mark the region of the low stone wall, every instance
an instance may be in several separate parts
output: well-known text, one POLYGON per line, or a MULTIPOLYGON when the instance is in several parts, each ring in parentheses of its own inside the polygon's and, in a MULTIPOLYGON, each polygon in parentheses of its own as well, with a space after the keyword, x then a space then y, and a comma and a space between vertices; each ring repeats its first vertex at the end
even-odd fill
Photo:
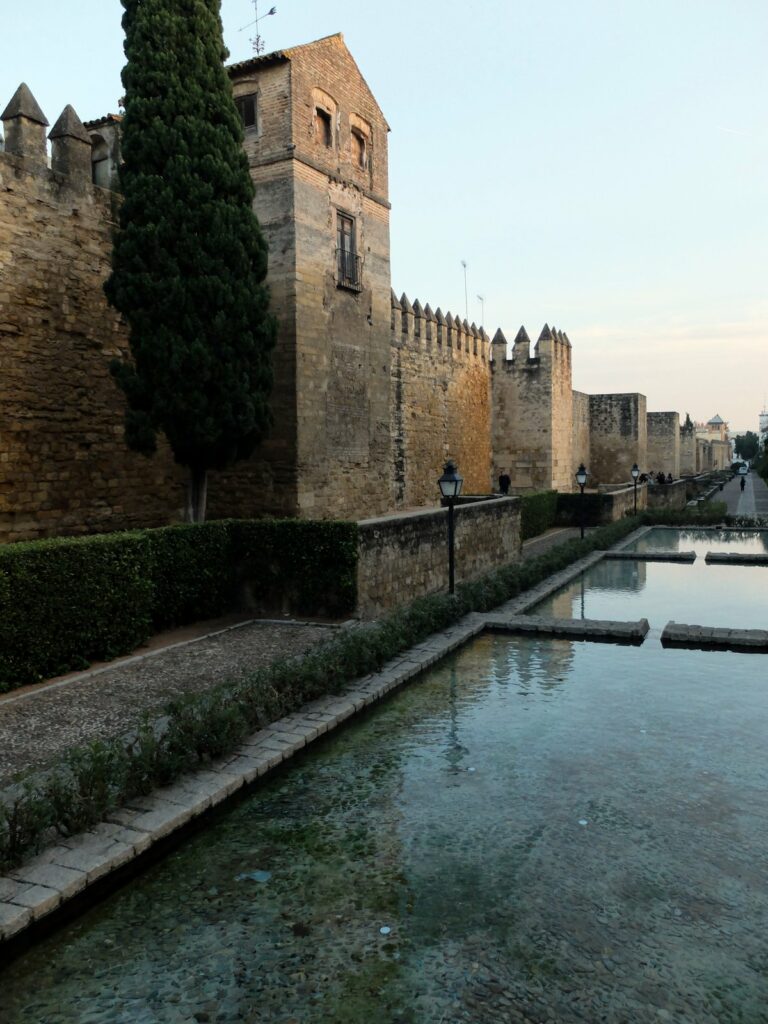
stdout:
POLYGON ((652 484, 648 486, 648 508, 655 509, 660 508, 674 510, 683 510, 688 502, 688 484, 686 480, 677 480, 671 483, 661 484, 652 484))
MULTIPOLYGON (((364 618, 374 618, 417 597, 448 590, 447 509, 441 508, 359 521, 358 614, 364 618)), ((521 501, 513 497, 504 497, 455 508, 456 583, 466 582, 519 559, 521 548, 521 501)))
MULTIPOLYGON (((622 488, 600 491, 600 512, 599 521, 600 525, 607 524, 622 519, 625 515, 634 513, 635 503, 635 486, 626 486, 622 488)), ((637 485, 637 512, 647 509, 648 485, 637 485)))

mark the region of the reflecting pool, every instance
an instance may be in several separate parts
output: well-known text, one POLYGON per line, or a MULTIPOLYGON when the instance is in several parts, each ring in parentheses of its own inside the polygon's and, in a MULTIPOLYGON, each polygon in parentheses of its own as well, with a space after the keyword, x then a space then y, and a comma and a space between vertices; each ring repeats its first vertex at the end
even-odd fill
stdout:
POLYGON ((695 551, 700 558, 704 558, 709 551, 715 552, 764 555, 768 552, 768 530, 762 531, 729 529, 725 530, 707 530, 675 529, 659 527, 653 528, 641 537, 627 545, 624 550, 641 552, 654 551, 695 551))
POLYGON ((484 636, 262 785, 165 860, 0 975, 0 1019, 5 1024, 191 1024, 203 1021, 292 1024, 495 1024, 512 1021, 644 1024, 664 1020, 716 1024, 764 1021, 768 995, 768 858, 768 761, 764 755, 768 723, 768 692, 761 659, 743 654, 665 650, 653 642, 634 648, 557 640, 484 636))
POLYGON ((706 564, 703 554, 699 554, 694 564, 602 560, 547 598, 526 610, 531 614, 570 618, 634 620, 646 617, 652 627, 660 629, 669 621, 709 626, 768 629, 768 567, 706 564))

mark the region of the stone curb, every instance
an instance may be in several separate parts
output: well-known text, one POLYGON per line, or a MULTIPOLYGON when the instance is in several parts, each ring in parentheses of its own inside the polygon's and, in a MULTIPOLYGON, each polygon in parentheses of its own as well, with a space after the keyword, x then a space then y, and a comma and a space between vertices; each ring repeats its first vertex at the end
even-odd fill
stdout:
POLYGON ((696 561, 696 552, 692 551, 681 552, 659 551, 634 552, 629 551, 610 551, 605 553, 605 559, 615 561, 667 562, 691 564, 696 561))
POLYGON ((649 620, 626 621, 578 619, 567 619, 532 615, 507 617, 499 615, 486 616, 485 625, 489 631, 517 634, 532 634, 575 637, 600 641, 642 642, 649 631, 649 620))
POLYGON ((107 815, 107 819, 84 833, 60 841, 0 879, 0 945, 19 936, 25 929, 56 911, 100 879, 139 857, 153 846, 225 800, 242 787, 273 770, 308 745, 403 684, 486 629, 485 616, 472 613, 453 626, 428 638, 386 664, 380 672, 358 679, 348 691, 315 700, 249 737, 237 750, 199 772, 185 776, 145 797, 138 797, 107 815))
POLYGON ((768 554, 748 554, 708 552, 705 558, 706 563, 711 564, 725 564, 755 566, 768 566, 768 554))
POLYGON ((666 647, 680 646, 700 648, 718 648, 724 650, 746 651, 756 653, 768 653, 768 630, 749 629, 745 630, 703 626, 699 625, 678 623, 671 621, 666 624, 661 636, 661 644, 666 647))

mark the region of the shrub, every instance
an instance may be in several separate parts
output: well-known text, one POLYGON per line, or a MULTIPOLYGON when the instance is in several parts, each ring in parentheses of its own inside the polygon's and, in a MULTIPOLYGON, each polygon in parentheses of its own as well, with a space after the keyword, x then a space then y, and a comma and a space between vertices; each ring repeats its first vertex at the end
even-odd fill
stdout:
POLYGON ((159 630, 219 616, 231 610, 235 602, 235 589, 233 535, 233 524, 228 521, 213 521, 208 523, 179 525, 147 531, 152 553, 152 580, 154 589, 153 610, 153 622, 155 629, 159 630))
POLYGON ((558 501, 558 495, 556 491, 547 491, 522 495, 521 538, 524 541, 540 534, 553 527, 556 521, 558 501))
POLYGON ((583 515, 585 526, 596 526, 600 522, 602 502, 600 493, 567 493, 563 492, 557 494, 556 525, 567 526, 579 526, 583 515))
POLYGON ((262 612, 292 613, 333 618, 353 613, 357 598, 358 529, 356 523, 335 521, 281 520, 267 519, 234 522, 234 554, 239 578, 245 587, 248 605, 262 612))
POLYGON ((0 546, 0 691, 85 666, 92 660, 111 658, 134 649, 151 634, 153 594, 151 548, 146 533, 135 532, 73 539, 63 538, 0 546))

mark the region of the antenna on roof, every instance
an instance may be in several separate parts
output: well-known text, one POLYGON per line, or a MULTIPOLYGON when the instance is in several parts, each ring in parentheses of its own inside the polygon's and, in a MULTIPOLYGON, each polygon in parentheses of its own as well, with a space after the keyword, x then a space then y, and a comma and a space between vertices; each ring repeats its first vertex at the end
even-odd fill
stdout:
POLYGON ((277 12, 276 6, 271 7, 266 13, 260 16, 258 12, 258 4, 259 0, 252 0, 254 9, 255 20, 239 29, 241 32, 248 28, 256 27, 256 34, 251 40, 253 51, 256 56, 261 55, 265 49, 265 43, 259 32, 258 26, 260 21, 269 16, 274 16, 277 12))

